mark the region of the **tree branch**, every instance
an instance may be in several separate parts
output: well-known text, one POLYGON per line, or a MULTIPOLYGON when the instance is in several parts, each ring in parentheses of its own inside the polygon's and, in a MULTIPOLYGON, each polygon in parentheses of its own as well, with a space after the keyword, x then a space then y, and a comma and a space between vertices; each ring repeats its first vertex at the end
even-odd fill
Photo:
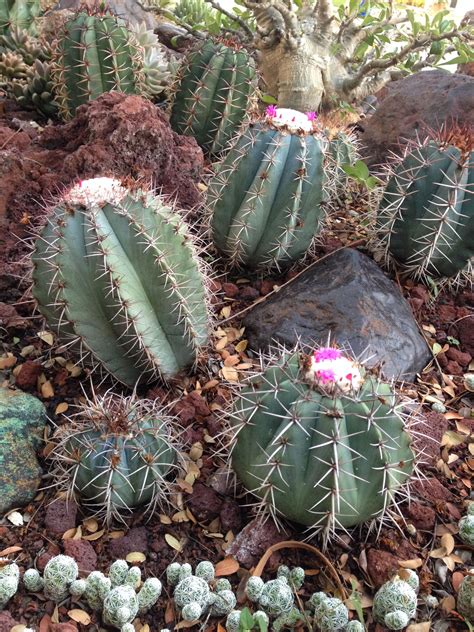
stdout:
POLYGON ((242 18, 236 15, 229 11, 224 8, 214 0, 204 0, 209 4, 215 9, 239 25, 243 29, 247 36, 247 39, 252 40, 254 36, 253 32, 242 18))
POLYGON ((314 9, 313 13, 317 18, 320 23, 320 26, 318 23, 318 29, 321 25, 323 26, 329 25, 334 19, 334 13, 333 6, 331 0, 317 0, 314 9))
POLYGON ((297 17, 293 11, 287 7, 284 3, 279 0, 267 0, 264 2, 260 2, 257 0, 244 0, 244 5, 249 9, 253 11, 256 18, 258 19, 263 13, 267 13, 267 17, 274 23, 276 18, 280 22, 280 28, 282 23, 284 26, 285 37, 292 46, 297 44, 291 40, 296 40, 298 33, 298 22, 297 17), (276 17, 275 12, 279 14, 281 21, 276 17))

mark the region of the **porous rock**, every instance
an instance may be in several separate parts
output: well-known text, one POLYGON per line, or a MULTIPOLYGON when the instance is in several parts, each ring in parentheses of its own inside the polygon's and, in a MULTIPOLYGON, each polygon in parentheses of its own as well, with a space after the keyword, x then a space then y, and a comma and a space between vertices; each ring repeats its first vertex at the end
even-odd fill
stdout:
POLYGON ((417 135, 426 136, 427 129, 435 130, 446 122, 456 120, 458 124, 472 127, 474 123, 474 78, 464 74, 455 74, 442 70, 430 70, 416 73, 387 85, 384 89, 385 96, 372 116, 364 120, 363 125, 364 130, 361 137, 362 143, 362 154, 365 161, 372 165, 385 162, 389 156, 390 150, 401 154, 401 149, 406 143, 406 139, 414 139, 417 135))
POLYGON ((234 556, 243 567, 249 568, 255 565, 270 546, 279 542, 285 540, 285 535, 280 532, 272 520, 261 520, 257 518, 251 522, 239 533, 226 551, 227 555, 234 556))
POLYGON ((68 539, 64 541, 64 554, 75 559, 78 565, 79 570, 82 577, 86 576, 97 568, 97 555, 91 543, 85 540, 78 540, 68 539))
POLYGON ((354 353, 371 366, 381 363, 385 377, 413 380, 417 372, 421 371, 431 358, 430 350, 419 331, 408 304, 396 286, 378 267, 370 258, 353 249, 345 249, 334 254, 307 270, 279 292, 254 308, 244 321, 250 348, 266 351, 273 340, 291 347, 299 337, 304 344, 326 343, 329 336, 340 345, 349 344, 354 353))
POLYGON ((55 499, 52 503, 47 506, 45 517, 45 524, 47 531, 55 535, 61 535, 76 526, 77 506, 74 501, 63 499, 55 499))
POLYGON ((46 411, 43 405, 37 398, 19 391, 13 391, 0 386, 0 517, 11 508, 24 506, 34 498, 40 482, 42 472, 36 457, 36 452, 41 446, 44 428, 47 420, 46 411))
POLYGON ((148 548, 148 542, 147 531, 145 527, 134 527, 124 536, 110 541, 109 548, 110 556, 114 559, 122 559, 132 552, 146 552, 148 548))
POLYGON ((200 193, 197 186, 202 172, 204 160, 202 152, 193 137, 181 136, 172 131, 164 113, 152 103, 142 97, 115 92, 109 92, 78 108, 74 119, 64 125, 47 127, 41 138, 42 147, 64 151, 62 171, 68 180, 78 177, 89 178, 101 176, 130 177, 147 183, 151 182, 166 195, 175 197, 179 206, 190 209, 200 201, 200 193))

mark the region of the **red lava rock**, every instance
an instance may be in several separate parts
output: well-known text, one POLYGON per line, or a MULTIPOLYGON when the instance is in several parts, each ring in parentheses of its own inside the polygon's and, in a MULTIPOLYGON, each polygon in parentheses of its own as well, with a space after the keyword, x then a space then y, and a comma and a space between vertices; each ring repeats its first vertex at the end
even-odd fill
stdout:
POLYGON ((148 548, 147 531, 145 527, 133 527, 125 536, 110 541, 109 546, 109 554, 114 559, 124 559, 130 552, 146 552, 148 548))
POLYGON ((430 502, 438 501, 453 502, 455 497, 447 488, 443 486, 439 480, 433 477, 426 479, 414 481, 412 485, 413 490, 421 497, 430 502))
POLYGON ((443 415, 434 411, 430 411, 425 413, 416 428, 416 433, 413 439, 413 444, 416 451, 420 454, 420 458, 422 462, 427 464, 436 463, 439 457, 441 438, 448 428, 448 422, 443 415))
POLYGON ((206 523, 211 521, 220 514, 223 504, 223 500, 212 488, 208 487, 202 483, 198 482, 193 485, 193 493, 187 498, 186 503, 187 506, 198 521, 204 522, 206 523))
POLYGON ((254 519, 240 532, 227 550, 225 554, 234 556, 244 568, 250 568, 255 565, 268 548, 272 545, 285 540, 284 534, 279 532, 275 524, 270 520, 262 521, 258 519, 254 519))
POLYGON ((463 375, 463 371, 461 367, 457 362, 453 361, 449 361, 444 368, 448 374, 455 376, 459 376, 463 375))
POLYGON ((226 296, 232 298, 236 297, 239 293, 239 288, 236 284, 227 282, 223 283, 222 284, 222 289, 226 296))
POLYGON ((65 554, 75 559, 78 565, 81 575, 84 576, 96 569, 97 565, 97 556, 91 543, 85 540, 75 540, 69 539, 64 541, 64 550, 65 554))
POLYGON ((76 525, 77 505, 72 501, 67 501, 63 499, 59 499, 49 504, 46 510, 45 519, 45 526, 47 531, 55 535, 61 535, 68 530, 74 528, 76 525))
POLYGON ((464 351, 474 357, 474 314, 458 321, 456 325, 458 332, 458 336, 461 343, 464 351))
POLYGON ((273 287, 275 284, 273 281, 264 279, 266 280, 262 280, 259 286, 260 295, 265 296, 268 294, 273 291, 273 287))
POLYGON ((240 506, 236 501, 230 498, 225 498, 220 513, 220 517, 221 527, 223 532, 232 531, 235 533, 239 531, 242 525, 242 515, 240 506))
POLYGON ((209 416, 211 412, 206 401, 197 391, 193 391, 177 402, 176 403, 173 409, 174 414, 178 416, 183 426, 188 426, 196 419, 209 416))
POLYGON ((77 632, 78 628, 76 624, 72 622, 54 623, 49 623, 48 632, 77 632))
POLYGON ((135 95, 127 95, 117 92, 109 92, 78 108, 75 118, 64 125, 46 127, 41 138, 42 147, 63 151, 63 172, 70 180, 79 177, 116 176, 150 181, 166 195, 175 196, 179 207, 190 208, 199 203, 201 195, 197 185, 200 179, 204 163, 203 152, 191 136, 180 136, 172 131, 165 114, 148 100, 135 95))
POLYGON ((6 303, 0 302, 0 326, 7 328, 20 328, 25 329, 27 322, 17 311, 14 306, 6 303))
POLYGON ((191 401, 196 411, 196 415, 200 416, 205 417, 209 416, 211 412, 206 401, 197 391, 192 391, 186 398, 191 401))
POLYGON ((61 553, 59 546, 52 543, 48 545, 47 550, 38 557, 36 562, 37 568, 40 572, 44 571, 44 568, 51 558, 61 553))
POLYGON ((34 361, 28 360, 22 364, 18 373, 15 378, 15 382, 18 387, 22 389, 28 389, 36 387, 38 377, 42 371, 42 367, 40 363, 34 361))
POLYGON ((463 352, 455 348, 451 347, 447 350, 446 355, 449 359, 458 363, 462 367, 467 367, 473 357, 468 353, 463 352))
POLYGON ((452 305, 439 305, 437 309, 437 314, 441 321, 446 322, 444 323, 449 323, 453 322, 456 318, 456 307, 452 305))
POLYGON ((417 529, 430 531, 434 528, 436 517, 436 512, 429 506, 420 504, 420 503, 413 501, 404 512, 405 516, 417 529))
POLYGON ((429 293, 427 289, 423 286, 418 285, 413 287, 410 291, 410 295, 414 298, 420 299, 424 302, 426 302, 427 301, 429 297, 429 293))
POLYGON ((252 286, 246 285, 240 291, 239 297, 243 300, 253 300, 259 297, 260 295, 258 290, 252 286))
POLYGON ((399 567, 398 558, 394 555, 386 551, 370 548, 367 553, 367 571, 376 589, 380 588, 381 585, 390 580, 390 579, 397 571, 399 567))
POLYGON ((10 632, 12 627, 19 623, 11 616, 9 612, 5 611, 0 611, 0 632, 10 632))
POLYGON ((442 369, 446 369, 446 367, 449 361, 444 352, 438 353, 436 357, 442 369))
POLYGON ((20 150, 26 149, 30 144, 31 140, 28 134, 22 131, 14 130, 7 127, 0 125, 0 147, 3 149, 9 149, 14 147, 20 150))

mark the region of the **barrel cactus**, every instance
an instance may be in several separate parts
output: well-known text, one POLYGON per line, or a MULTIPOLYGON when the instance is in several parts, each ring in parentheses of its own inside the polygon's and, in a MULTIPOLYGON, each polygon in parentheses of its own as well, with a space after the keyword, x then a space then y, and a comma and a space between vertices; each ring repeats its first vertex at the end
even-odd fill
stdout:
POLYGON ((274 516, 280 515, 318 531, 324 530, 326 539, 334 529, 350 527, 382 515, 413 471, 415 458, 397 397, 391 385, 365 373, 363 368, 334 348, 320 348, 309 356, 298 346, 269 362, 262 372, 250 378, 237 398, 231 417, 235 436, 232 451, 232 466, 246 488, 260 499, 260 507, 274 516))
POLYGON ((170 122, 176 133, 194 136, 204 151, 210 154, 217 154, 223 150, 239 128, 247 119, 249 112, 249 105, 256 91, 256 81, 255 64, 246 51, 235 46, 220 44, 207 41, 187 57, 178 71, 172 104, 170 122))
POLYGON ((30 32, 36 34, 36 18, 49 8, 53 7, 56 2, 45 0, 0 0, 0 33, 6 33, 11 29, 16 27, 30 32))
POLYGON ((81 11, 72 19, 66 22, 62 32, 55 43, 51 70, 61 117, 67 120, 73 117, 78 106, 96 98, 105 92, 114 90, 130 94, 143 94, 147 92, 145 75, 143 69, 144 52, 133 32, 128 28, 125 22, 108 11, 98 9, 89 11, 81 11))
POLYGON ((33 294, 50 327, 56 329, 61 340, 71 344, 78 354, 89 351, 93 361, 111 373, 116 379, 130 386, 160 376, 165 380, 197 360, 199 351, 207 343, 209 322, 208 318, 206 280, 196 248, 186 226, 175 212, 151 193, 127 191, 116 179, 97 178, 81 182, 71 190, 53 210, 36 243, 33 255, 33 294))
POLYGON ((375 249, 381 252, 387 263, 395 262, 406 273, 416 279, 437 278, 459 278, 460 272, 472 282, 472 263, 474 255, 474 138, 472 130, 455 129, 450 131, 443 130, 436 138, 427 138, 423 143, 409 144, 403 156, 389 167, 387 184, 378 211, 376 230, 375 249))
MULTIPOLYGON (((87 400, 78 412, 59 428, 54 437, 55 447, 50 456, 56 468, 55 475, 58 484, 70 494, 77 494, 84 505, 106 521, 115 518, 119 519, 136 507, 143 506, 149 511, 165 504, 170 491, 169 477, 178 469, 178 445, 172 429, 176 422, 152 401, 118 396, 108 392, 105 396, 87 400)), ((126 575, 122 583, 134 585, 141 580, 131 575, 132 568, 126 575)), ((115 585, 117 572, 110 573, 115 585)))
POLYGON ((292 110, 280 109, 269 106, 265 120, 245 129, 217 167, 217 172, 210 182, 208 193, 208 202, 213 240, 218 250, 233 264, 254 268, 278 268, 292 263, 306 253, 320 227, 322 218, 323 162, 326 143, 322 136, 317 134, 313 114, 306 115, 292 110))

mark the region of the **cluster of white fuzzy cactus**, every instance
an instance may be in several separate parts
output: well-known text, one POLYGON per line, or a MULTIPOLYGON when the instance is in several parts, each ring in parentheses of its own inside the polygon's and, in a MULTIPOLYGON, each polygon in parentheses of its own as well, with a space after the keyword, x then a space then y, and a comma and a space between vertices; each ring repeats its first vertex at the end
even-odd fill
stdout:
POLYGON ((142 585, 141 572, 138 567, 130 567, 125 560, 117 560, 110 567, 108 576, 98 571, 93 571, 84 579, 78 579, 78 566, 74 559, 65 555, 54 556, 47 564, 42 577, 38 571, 34 569, 27 570, 22 578, 26 589, 32 592, 44 591, 45 596, 57 602, 65 598, 70 594, 77 598, 83 597, 92 610, 101 612, 104 623, 118 628, 123 632, 132 632, 133 627, 131 623, 138 614, 148 611, 157 601, 161 593, 162 587, 160 580, 156 578, 148 578, 142 585))
POLYGON ((224 616, 229 614, 236 605, 236 598, 227 579, 222 578, 215 581, 215 570, 213 564, 208 561, 202 561, 197 566, 193 575, 191 564, 171 563, 166 570, 167 581, 174 589, 174 600, 181 613, 183 620, 188 621, 195 621, 206 613, 210 616, 224 616))
POLYGON ((461 518, 458 524, 459 531, 459 535, 463 542, 471 546, 474 546, 474 503, 471 503, 467 509, 467 515, 461 518))
POLYGON ((419 580, 417 574, 411 570, 403 570, 403 576, 397 575, 381 586, 374 598, 372 614, 376 622, 381 624, 390 630, 400 630, 406 627, 411 619, 415 616, 417 607, 417 594, 419 586, 419 580))
POLYGON ((15 563, 8 563, 9 561, 0 558, 0 562, 5 562, 5 565, 0 566, 0 610, 2 610, 10 599, 17 591, 19 582, 19 566, 15 563))
POLYGON ((457 598, 457 610, 465 619, 471 623, 474 623, 474 569, 471 568, 468 575, 463 580, 460 585, 457 598))

